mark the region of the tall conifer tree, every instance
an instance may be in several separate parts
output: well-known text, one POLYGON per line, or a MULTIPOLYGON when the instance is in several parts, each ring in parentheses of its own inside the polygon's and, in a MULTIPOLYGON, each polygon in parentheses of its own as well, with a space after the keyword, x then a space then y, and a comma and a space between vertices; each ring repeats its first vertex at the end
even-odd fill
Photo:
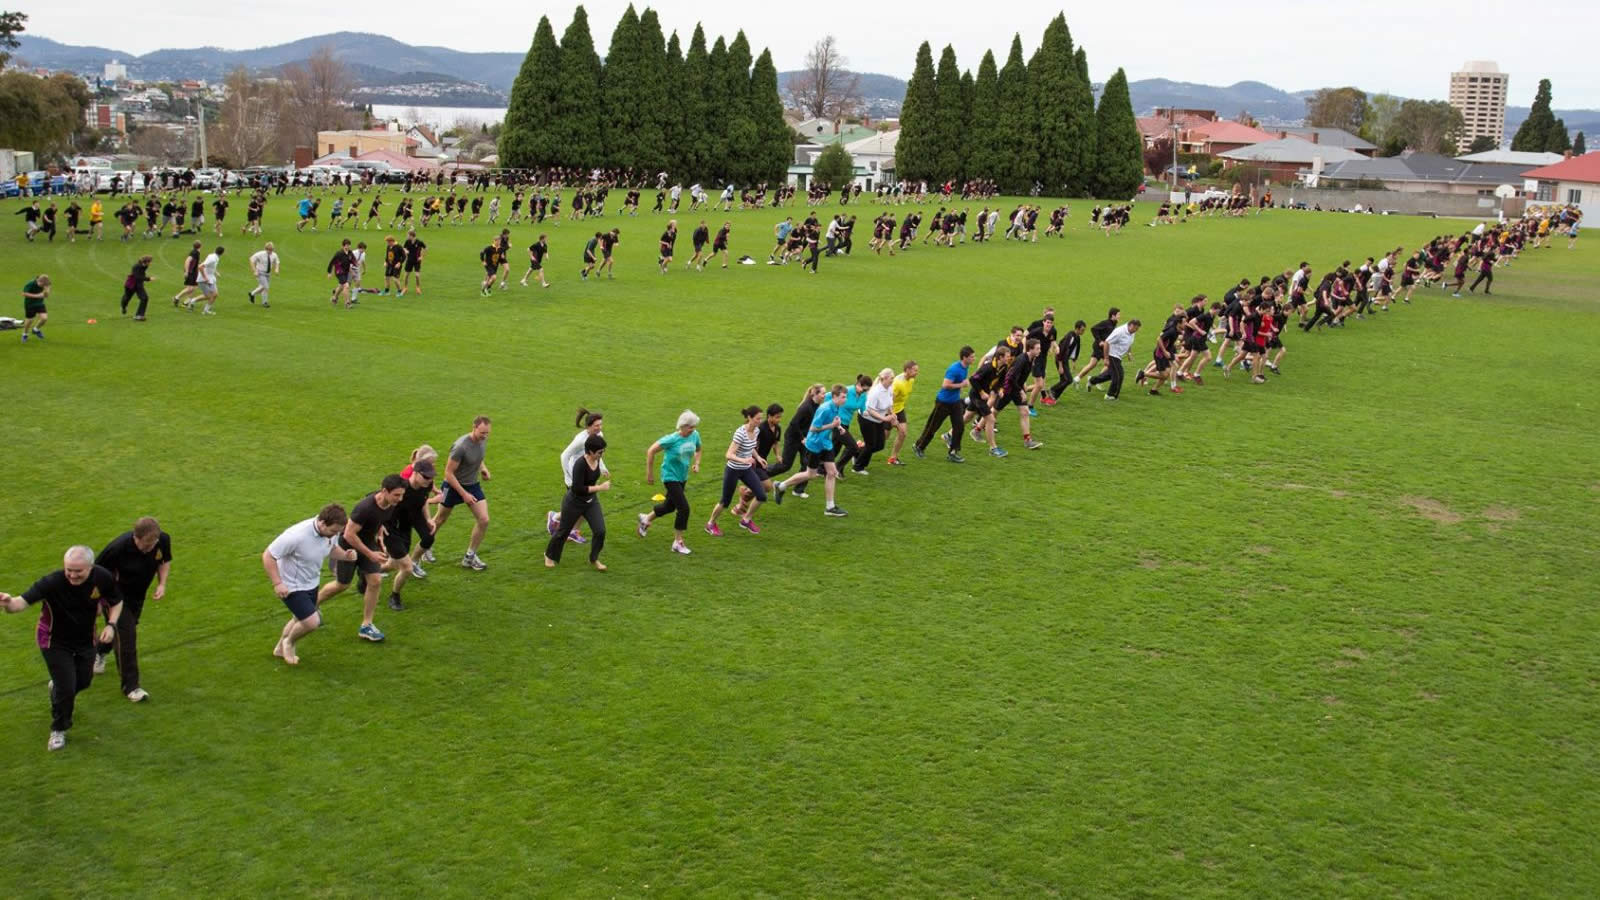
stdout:
POLYGON ((541 17, 530 48, 512 88, 510 101, 498 145, 500 165, 511 168, 525 168, 553 164, 558 156, 551 125, 559 113, 558 93, 560 74, 560 51, 548 17, 541 17))
POLYGON ((924 41, 918 49, 914 70, 907 88, 901 111, 901 132, 896 149, 897 176, 902 179, 915 180, 937 177, 935 157, 939 130, 939 107, 936 77, 930 45, 924 41))
POLYGON ((1103 90, 1096 116, 1096 135, 1097 157, 1094 196, 1118 200, 1134 197, 1143 177, 1143 140, 1135 119, 1125 73, 1120 67, 1107 82, 1103 90))
POLYGON ((557 150, 556 163, 566 166, 590 166, 604 158, 602 127, 601 63, 595 50, 586 12, 580 4, 575 10, 573 19, 563 35, 560 47, 560 69, 557 116, 550 124, 557 150))

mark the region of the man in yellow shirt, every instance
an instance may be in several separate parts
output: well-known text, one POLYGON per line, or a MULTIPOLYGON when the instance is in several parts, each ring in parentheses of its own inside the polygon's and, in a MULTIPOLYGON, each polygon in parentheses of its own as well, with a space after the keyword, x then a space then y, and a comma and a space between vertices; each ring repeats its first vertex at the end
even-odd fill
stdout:
POLYGON ((888 460, 889 465, 898 466, 903 464, 900 458, 900 453, 906 438, 908 429, 905 409, 908 399, 914 388, 914 384, 919 370, 918 365, 914 360, 909 360, 904 364, 902 374, 896 376, 891 384, 892 410, 896 432, 893 450, 888 460))
POLYGON ((91 202, 90 213, 91 236, 96 240, 103 240, 103 208, 100 199, 96 198, 91 202))

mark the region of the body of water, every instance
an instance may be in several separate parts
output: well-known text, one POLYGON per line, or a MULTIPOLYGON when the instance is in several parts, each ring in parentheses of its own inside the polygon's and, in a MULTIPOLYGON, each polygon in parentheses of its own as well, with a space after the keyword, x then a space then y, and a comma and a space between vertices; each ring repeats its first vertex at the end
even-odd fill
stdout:
POLYGON ((506 113, 505 108, 441 107, 374 104, 373 115, 381 120, 398 119, 404 126, 419 123, 444 129, 448 129, 464 123, 494 124, 502 121, 506 113))

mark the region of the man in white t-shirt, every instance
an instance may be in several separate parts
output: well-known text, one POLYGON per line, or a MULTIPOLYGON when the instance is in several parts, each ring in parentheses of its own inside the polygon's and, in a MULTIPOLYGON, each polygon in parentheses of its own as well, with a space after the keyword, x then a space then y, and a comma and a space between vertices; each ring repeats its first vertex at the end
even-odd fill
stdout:
MULTIPOLYGON (((202 315, 214 315, 214 305, 218 298, 217 280, 220 257, 225 251, 224 247, 219 246, 202 260, 197 273, 197 286, 200 290, 204 304, 202 315)), ((185 302, 185 308, 192 311, 196 300, 190 299, 185 302)))
POLYGON ((299 663, 295 645, 300 638, 320 627, 322 623, 317 599, 321 572, 325 561, 331 554, 337 561, 354 562, 357 551, 335 547, 334 538, 342 532, 348 519, 344 508, 338 504, 328 504, 317 516, 292 525, 278 536, 262 554, 262 564, 277 596, 291 611, 292 617, 283 630, 273 654, 292 666, 299 663))
POLYGON ((269 296, 270 278, 280 271, 280 261, 272 242, 267 242, 262 249, 249 257, 250 268, 257 280, 257 287, 249 291, 248 298, 253 305, 259 295, 263 308, 270 308, 269 296))
POLYGON ((1110 381, 1106 394, 1106 400, 1114 400, 1118 399, 1124 378, 1124 361, 1129 357, 1136 333, 1142 324, 1139 319, 1134 319, 1116 327, 1106 339, 1106 370, 1090 379, 1090 386, 1104 382, 1110 381))

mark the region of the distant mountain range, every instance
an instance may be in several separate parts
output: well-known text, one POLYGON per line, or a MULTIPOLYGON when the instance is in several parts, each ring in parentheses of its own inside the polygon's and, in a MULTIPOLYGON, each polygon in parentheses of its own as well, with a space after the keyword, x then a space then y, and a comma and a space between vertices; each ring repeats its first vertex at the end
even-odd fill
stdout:
MULTIPOLYGON (((163 49, 142 56, 101 47, 75 46, 24 33, 15 55, 19 64, 89 73, 100 72, 106 62, 125 63, 131 76, 149 81, 196 79, 218 81, 239 65, 256 72, 274 71, 304 60, 326 45, 349 69, 359 86, 355 98, 364 102, 448 106, 503 106, 523 58, 521 53, 466 52, 440 47, 415 46, 373 33, 338 32, 252 50, 196 49, 163 49)), ((1287 91, 1254 80, 1216 86, 1154 78, 1129 82, 1134 111, 1145 115, 1157 107, 1211 108, 1229 119, 1244 110, 1267 125, 1300 123, 1305 114, 1305 102, 1315 90, 1287 91)), ((875 118, 898 116, 907 82, 891 75, 861 73, 861 92, 868 113, 875 118)), ((1572 132, 1600 135, 1600 110, 1555 110, 1572 132)), ((1506 133, 1511 135, 1528 115, 1527 107, 1508 107, 1506 133)), ((799 72, 780 72, 780 89, 799 72)))

